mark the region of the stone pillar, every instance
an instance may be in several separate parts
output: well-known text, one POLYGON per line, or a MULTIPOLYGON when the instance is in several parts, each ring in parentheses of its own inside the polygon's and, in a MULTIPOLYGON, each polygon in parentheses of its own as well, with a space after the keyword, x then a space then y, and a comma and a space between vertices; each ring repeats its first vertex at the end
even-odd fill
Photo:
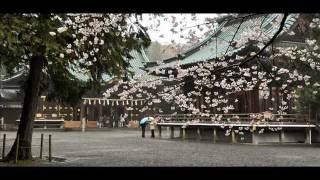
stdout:
POLYGON ((199 126, 197 129, 198 140, 201 140, 201 132, 199 126))
POLYGON ((305 131, 305 143, 308 144, 312 144, 312 140, 311 142, 312 138, 311 133, 311 128, 307 128, 305 131))
POLYGON ((81 124, 82 132, 85 132, 86 123, 86 119, 84 118, 83 117, 81 124))
POLYGON ((99 104, 98 107, 98 117, 99 127, 97 128, 101 128, 102 127, 103 119, 102 121, 103 117, 102 119, 103 115, 102 110, 103 109, 103 105, 101 104, 99 104))
POLYGON ((213 132, 213 142, 216 143, 217 137, 216 127, 215 129, 214 127, 213 132))
POLYGON ((179 137, 182 138, 183 138, 183 129, 184 128, 180 127, 180 132, 179 137))
POLYGON ((4 129, 4 117, 1 117, 0 120, 1 129, 4 129))
POLYGON ((284 132, 283 128, 282 128, 279 135, 279 143, 282 144, 284 140, 284 132))
POLYGON ((232 139, 232 143, 236 143, 237 141, 236 140, 236 136, 234 130, 232 128, 231 135, 232 139))
POLYGON ((252 133, 252 144, 253 144, 257 145, 258 143, 257 136, 256 138, 256 133, 254 130, 252 133))
POLYGON ((170 129, 170 138, 173 139, 174 137, 174 126, 171 126, 170 129))
POLYGON ((182 138, 185 139, 186 139, 186 128, 183 128, 183 134, 182 138))
POLYGON ((85 104, 81 103, 80 108, 80 121, 82 121, 82 120, 86 114, 86 111, 85 104))

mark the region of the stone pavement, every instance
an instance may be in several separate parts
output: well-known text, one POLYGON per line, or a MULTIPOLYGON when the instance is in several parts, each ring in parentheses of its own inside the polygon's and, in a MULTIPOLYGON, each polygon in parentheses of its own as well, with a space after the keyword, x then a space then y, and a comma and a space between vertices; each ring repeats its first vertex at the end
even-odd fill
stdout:
MULTIPOLYGON (((184 141, 176 139, 168 139, 166 132, 162 139, 157 138, 153 139, 150 138, 150 131, 146 131, 147 135, 145 139, 141 138, 140 131, 136 130, 116 129, 105 129, 105 131, 90 131, 83 133, 79 131, 69 131, 65 132, 61 131, 35 131, 33 137, 35 138, 33 141, 33 152, 35 156, 39 156, 39 149, 38 145, 40 141, 40 134, 45 133, 45 140, 44 155, 48 155, 48 135, 52 134, 53 156, 64 161, 60 162, 42 163, 41 166, 135 166, 143 167, 146 166, 150 167, 159 166, 252 166, 320 166, 320 147, 317 145, 307 146, 309 145, 260 145, 238 144, 221 143, 213 144, 212 142, 194 141, 184 141)), ((14 138, 16 132, 5 132, 8 139, 14 138)), ((0 136, 1 140, 4 132, 0 130, 0 136)), ((10 141, 6 144, 10 145, 10 141)))

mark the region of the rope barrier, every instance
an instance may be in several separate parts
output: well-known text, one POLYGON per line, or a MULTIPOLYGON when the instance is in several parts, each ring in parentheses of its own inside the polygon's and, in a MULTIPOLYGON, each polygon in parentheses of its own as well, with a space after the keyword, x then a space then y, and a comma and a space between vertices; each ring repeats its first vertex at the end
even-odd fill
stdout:
MULTIPOLYGON (((17 139, 16 152, 18 152, 18 149, 31 149, 35 147, 40 147, 40 157, 42 160, 43 150, 43 146, 48 147, 48 156, 50 161, 52 156, 51 147, 52 147, 51 134, 49 134, 48 140, 45 140, 43 134, 41 134, 41 138, 32 138, 32 142, 39 141, 39 145, 38 143, 33 144, 30 146, 20 146, 19 143, 20 142, 19 140, 20 138, 18 134, 17 139)), ((1 144, 2 144, 0 148, 0 152, 2 152, 2 160, 5 156, 5 154, 9 151, 7 150, 11 150, 16 138, 6 138, 6 134, 3 134, 3 138, 0 140, 1 144)), ((18 153, 16 153, 15 159, 15 163, 18 163, 18 153)), ((35 153, 32 153, 32 157, 34 154, 35 153)))

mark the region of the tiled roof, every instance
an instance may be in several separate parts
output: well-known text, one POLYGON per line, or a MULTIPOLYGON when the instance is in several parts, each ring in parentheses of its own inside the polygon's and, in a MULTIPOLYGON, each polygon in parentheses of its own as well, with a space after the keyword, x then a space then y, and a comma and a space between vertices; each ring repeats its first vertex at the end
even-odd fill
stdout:
MULTIPOLYGON (((227 21, 223 22, 213 34, 208 37, 203 41, 189 50, 181 54, 181 58, 170 58, 171 60, 169 62, 156 66, 148 68, 149 70, 153 70, 157 68, 166 68, 171 67, 179 62, 180 65, 190 64, 210 60, 219 57, 223 56, 227 50, 232 54, 242 49, 243 47, 238 48, 234 48, 229 45, 238 27, 239 27, 238 31, 233 40, 239 40, 244 33, 251 30, 258 24, 262 27, 266 39, 270 39, 278 29, 280 27, 271 25, 270 23, 274 22, 277 17, 282 14, 260 14, 258 15, 254 15, 250 18, 248 18, 242 23, 240 27, 240 21, 233 23, 227 21)), ((293 24, 295 21, 294 14, 290 14, 287 18, 285 24, 284 31, 288 30, 293 24)))
MULTIPOLYGON (((133 58, 129 60, 130 66, 128 69, 134 73, 133 79, 136 79, 141 81, 150 80, 156 78, 158 79, 159 77, 151 75, 148 75, 147 73, 144 69, 146 63, 150 61, 145 52, 142 48, 141 53, 133 49, 130 53, 132 57, 133 58)), ((78 80, 85 81, 85 82, 89 80, 91 76, 87 73, 82 72, 78 70, 75 69, 78 69, 74 66, 70 66, 68 69, 71 74, 75 76, 78 80)), ((17 74, 11 76, 1 80, 2 84, 6 82, 8 82, 18 78, 24 75, 24 72, 17 72, 17 74)), ((106 74, 102 74, 102 79, 106 82, 107 82, 112 79, 112 77, 106 74)))

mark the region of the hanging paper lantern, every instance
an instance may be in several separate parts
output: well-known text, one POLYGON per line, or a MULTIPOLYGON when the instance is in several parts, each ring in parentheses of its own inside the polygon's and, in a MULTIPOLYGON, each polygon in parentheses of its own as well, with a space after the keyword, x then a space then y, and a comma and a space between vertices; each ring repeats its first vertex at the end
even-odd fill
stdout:
POLYGON ((119 105, 119 101, 117 99, 116 101, 116 105, 119 105))
POLYGON ((109 105, 109 100, 105 101, 107 102, 107 105, 109 105))
POLYGON ((103 106, 105 106, 106 102, 107 101, 103 100, 103 106))
POLYGON ((101 100, 99 98, 98 103, 99 104, 101 104, 101 100))
POLYGON ((126 105, 129 105, 129 101, 127 99, 126 101, 126 105))

